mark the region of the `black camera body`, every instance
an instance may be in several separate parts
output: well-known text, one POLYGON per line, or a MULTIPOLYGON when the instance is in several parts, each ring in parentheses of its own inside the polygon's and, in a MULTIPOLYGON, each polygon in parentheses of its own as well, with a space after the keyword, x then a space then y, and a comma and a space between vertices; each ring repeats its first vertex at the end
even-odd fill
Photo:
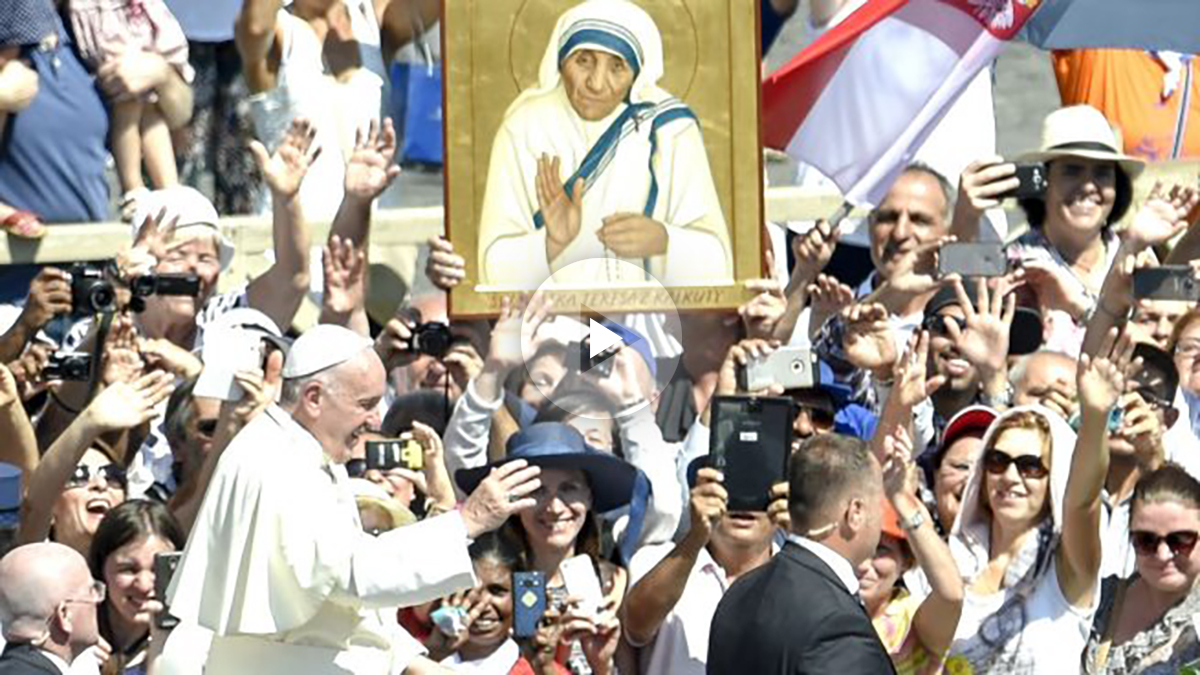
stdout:
POLYGON ((106 276, 107 263, 79 262, 71 265, 67 270, 71 277, 72 314, 76 316, 88 316, 103 312, 109 312, 115 310, 116 296, 114 285, 106 276))
POLYGON ((48 362, 42 370, 41 375, 44 380, 83 381, 89 381, 92 373, 92 355, 85 352, 73 352, 57 351, 50 355, 48 362))
POLYGON ((168 296, 185 296, 196 297, 200 291, 200 283, 198 275, 192 274, 172 273, 152 274, 134 276, 127 281, 131 294, 130 307, 136 312, 144 311, 146 298, 153 295, 168 296))
POLYGON ((412 332, 410 344, 410 351, 419 354, 427 355, 440 360, 447 354, 453 342, 453 336, 447 324, 438 322, 427 322, 416 325, 412 332))

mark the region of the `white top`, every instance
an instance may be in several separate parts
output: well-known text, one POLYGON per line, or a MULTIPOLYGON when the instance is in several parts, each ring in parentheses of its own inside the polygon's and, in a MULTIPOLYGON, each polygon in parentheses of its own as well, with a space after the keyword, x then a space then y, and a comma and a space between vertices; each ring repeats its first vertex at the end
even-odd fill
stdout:
POLYGON ((835 574, 851 595, 857 596, 859 589, 859 582, 854 568, 848 560, 832 549, 816 541, 793 534, 788 534, 788 540, 808 550, 822 560, 835 574))
POLYGON ((330 462, 318 441, 279 407, 271 406, 242 430, 222 454, 168 594, 171 611, 182 621, 214 631, 207 672, 244 672, 245 663, 260 664, 254 675, 359 672, 400 673, 422 648, 395 622, 394 608, 426 602, 475 585, 465 525, 459 513, 446 514, 374 537, 363 532, 344 466, 330 462))
POLYGON ((454 653, 439 663, 445 666, 458 673, 468 673, 482 675, 507 675, 520 658, 520 650, 515 641, 510 637, 494 652, 490 655, 481 659, 472 661, 464 661, 458 653, 454 653))
POLYGON ((1036 583, 1023 604, 1019 602, 1012 587, 984 597, 967 590, 957 629, 950 650, 945 672, 956 673, 1004 673, 1008 675, 1056 675, 1079 672, 1081 655, 1086 645, 1092 618, 1099 601, 1098 588, 1090 608, 1082 609, 1074 608, 1064 596, 1058 582, 1053 563, 1036 583), (987 643, 1002 645, 996 648, 987 643), (1003 607, 1001 613, 990 619, 1003 607))
MULTIPOLYGON (((321 148, 321 154, 311 166, 301 187, 300 196, 305 216, 315 221, 332 219, 342 201, 345 161, 353 147, 356 131, 366 132, 371 122, 380 117, 387 77, 382 57, 380 29, 371 0, 344 0, 349 11, 353 35, 358 44, 361 66, 344 82, 338 82, 325 66, 322 46, 310 26, 285 8, 279 11, 277 21, 280 28, 282 56, 275 89, 250 96, 249 100, 257 138, 271 151, 278 146, 294 118, 304 116, 312 122, 316 131, 315 144, 321 148)), ((270 190, 264 184, 259 211, 265 214, 271 210, 270 190)))

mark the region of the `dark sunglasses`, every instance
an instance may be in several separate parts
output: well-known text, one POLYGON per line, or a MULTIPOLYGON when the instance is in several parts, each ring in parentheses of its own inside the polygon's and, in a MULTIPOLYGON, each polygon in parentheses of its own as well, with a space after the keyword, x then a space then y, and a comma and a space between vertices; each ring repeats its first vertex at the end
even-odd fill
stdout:
POLYGON ((1138 555, 1155 557, 1162 543, 1166 543, 1173 557, 1189 556, 1196 545, 1200 534, 1194 531, 1174 531, 1162 536, 1151 531, 1130 531, 1130 539, 1133 546, 1138 555))
POLYGON ((347 473, 350 478, 360 478, 364 476, 366 472, 366 460, 361 458, 357 459, 351 459, 346 462, 345 466, 347 473))
POLYGON ((126 481, 126 473, 118 464, 107 464, 94 469, 88 465, 78 465, 66 484, 67 488, 85 487, 89 485, 93 476, 99 476, 103 478, 108 488, 124 488, 126 481))
POLYGON ((944 337, 950 335, 947 326, 948 321, 956 324, 961 331, 966 329, 966 320, 961 318, 948 315, 939 315, 935 314, 924 319, 922 323, 923 329, 927 331, 933 336, 944 337))
POLYGON ((1038 456, 1030 455, 1023 455, 1014 457, 1002 451, 993 449, 986 452, 983 459, 984 467, 988 473, 998 475, 1005 473, 1010 464, 1015 464, 1018 472, 1022 478, 1042 479, 1048 475, 1049 470, 1038 456))
POLYGON ((198 434, 207 438, 212 438, 215 434, 218 424, 218 419, 202 419, 197 422, 196 427, 198 434))

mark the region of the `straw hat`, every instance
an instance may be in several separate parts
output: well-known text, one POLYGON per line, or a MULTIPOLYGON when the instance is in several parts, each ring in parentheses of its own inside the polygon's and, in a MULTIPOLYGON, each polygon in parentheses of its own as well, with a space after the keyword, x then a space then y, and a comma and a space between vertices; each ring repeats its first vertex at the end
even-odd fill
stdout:
POLYGON ((1120 150, 1122 144, 1119 131, 1110 126, 1103 114, 1092 106, 1078 105, 1061 108, 1047 115, 1043 124, 1041 149, 1020 155, 1017 161, 1049 161, 1062 157, 1080 157, 1090 159, 1115 161, 1132 180, 1144 170, 1145 162, 1141 159, 1124 154, 1120 150))

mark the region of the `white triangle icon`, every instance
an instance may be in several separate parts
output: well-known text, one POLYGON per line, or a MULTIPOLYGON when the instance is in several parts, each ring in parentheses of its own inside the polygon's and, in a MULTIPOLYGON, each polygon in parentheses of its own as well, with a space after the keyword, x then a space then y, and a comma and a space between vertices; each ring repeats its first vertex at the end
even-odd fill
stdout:
POLYGON ((590 358, 594 359, 599 355, 611 349, 614 345, 618 345, 623 342, 622 337, 613 331, 607 328, 593 319, 590 319, 589 330, 590 358))

